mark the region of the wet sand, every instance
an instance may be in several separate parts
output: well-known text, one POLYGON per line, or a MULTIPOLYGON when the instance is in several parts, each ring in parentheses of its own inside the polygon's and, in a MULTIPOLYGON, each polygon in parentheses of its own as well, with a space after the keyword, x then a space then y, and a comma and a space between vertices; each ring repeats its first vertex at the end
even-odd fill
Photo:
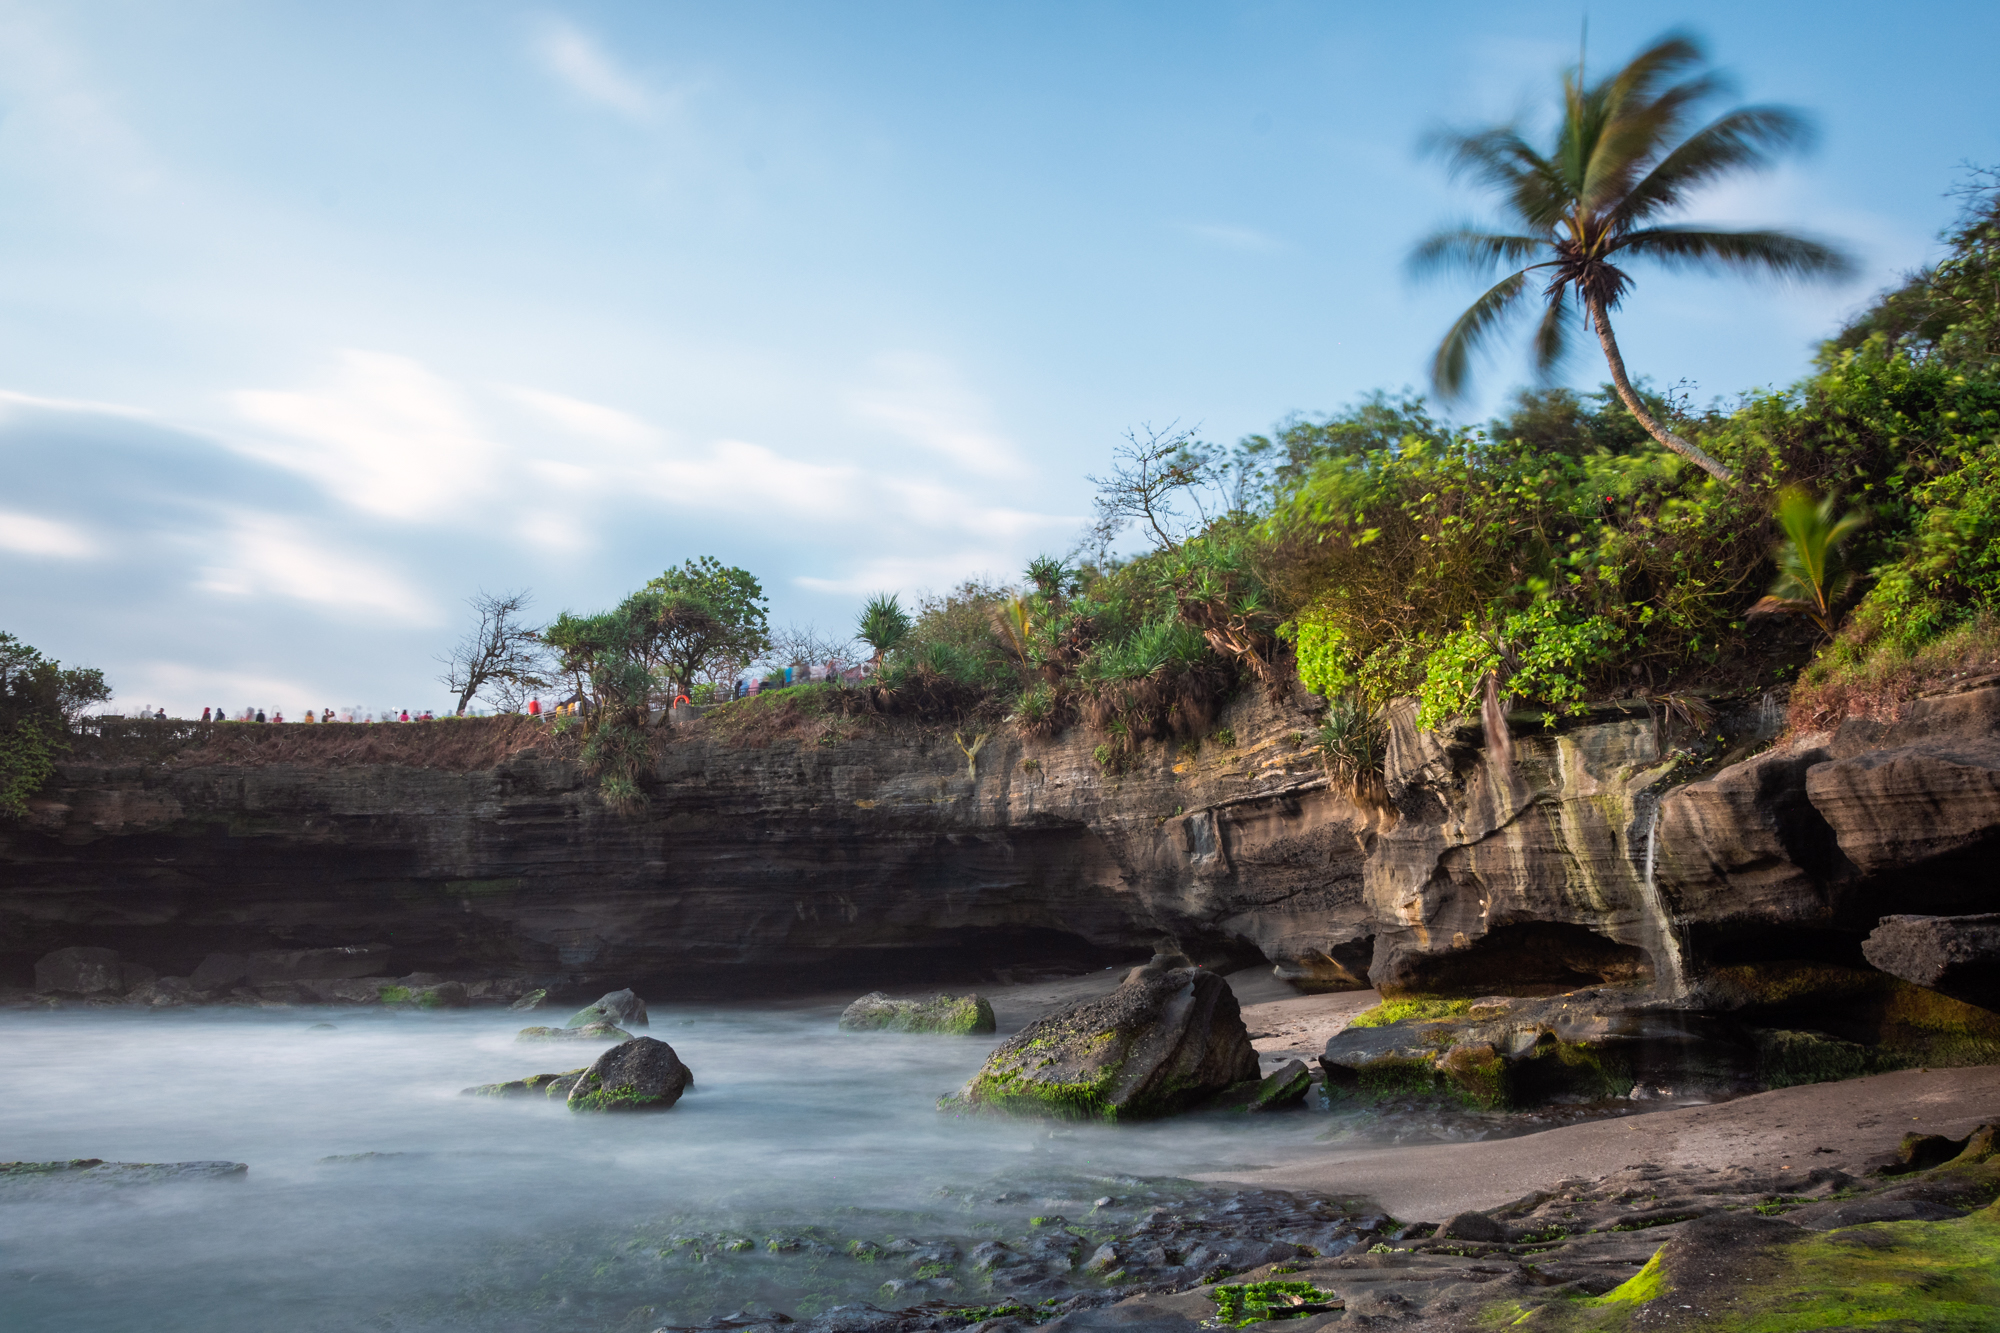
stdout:
POLYGON ((1597 1178, 1642 1163, 1671 1169, 1720 1170, 1737 1165, 1761 1169, 1833 1167, 1856 1175, 1891 1152, 1906 1132, 1963 1136, 1982 1123, 2000 1121, 2000 1065, 1923 1071, 1909 1070, 1841 1082, 1792 1087, 1720 1103, 1575 1125, 1505 1140, 1371 1149, 1343 1147, 1299 1155, 1266 1171, 1196 1178, 1269 1187, 1370 1195, 1397 1218, 1438 1222, 1466 1209, 1492 1209, 1568 1177, 1597 1178))

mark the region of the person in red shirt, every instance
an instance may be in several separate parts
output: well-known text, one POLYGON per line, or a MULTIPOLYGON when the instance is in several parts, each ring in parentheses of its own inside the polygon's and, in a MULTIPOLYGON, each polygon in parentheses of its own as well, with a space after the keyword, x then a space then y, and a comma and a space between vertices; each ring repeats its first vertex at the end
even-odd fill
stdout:
POLYGON ((538 717, 541 713, 541 707, 538 697, 531 699, 527 709, 527 715, 531 717, 538 717))

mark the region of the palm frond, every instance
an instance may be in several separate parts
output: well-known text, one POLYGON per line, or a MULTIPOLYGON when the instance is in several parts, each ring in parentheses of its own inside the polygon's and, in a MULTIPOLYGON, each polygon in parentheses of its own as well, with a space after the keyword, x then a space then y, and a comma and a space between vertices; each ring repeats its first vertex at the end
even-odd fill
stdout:
POLYGON ((1695 226, 1663 226, 1628 232, 1611 247, 1636 252, 1677 267, 1713 262, 1741 269, 1761 269, 1787 278, 1847 277, 1856 271, 1855 263, 1845 252, 1830 244, 1780 230, 1717 231, 1695 226))
POLYGON ((1560 217, 1566 197, 1559 175, 1552 164, 1533 150, 1512 126, 1502 126, 1476 133, 1437 131, 1425 137, 1423 149, 1444 159, 1452 179, 1472 178, 1495 189, 1505 197, 1521 222, 1536 230, 1551 225, 1560 217))
POLYGON ((1470 354, 1510 312, 1526 288, 1526 274, 1524 270, 1509 276, 1489 289, 1462 314, 1447 333, 1434 356, 1431 377, 1435 389, 1447 401, 1462 396, 1469 375, 1470 354))
POLYGON ((1527 236, 1488 232, 1468 225, 1438 231, 1415 245, 1405 263, 1412 276, 1425 276, 1445 269, 1484 274, 1500 263, 1523 263, 1548 248, 1548 241, 1527 236))
POLYGON ((1532 352, 1536 371, 1543 380, 1551 380, 1566 358, 1568 349, 1568 316, 1569 304, 1565 288, 1551 292, 1542 318, 1538 324, 1532 343, 1532 352))
POLYGON ((1616 210, 1615 219, 1627 226, 1682 203, 1690 192, 1730 171, 1763 166, 1783 151, 1808 148, 1816 135, 1811 121, 1798 111, 1780 106, 1745 107, 1729 112, 1692 135, 1662 159, 1632 189, 1616 210))

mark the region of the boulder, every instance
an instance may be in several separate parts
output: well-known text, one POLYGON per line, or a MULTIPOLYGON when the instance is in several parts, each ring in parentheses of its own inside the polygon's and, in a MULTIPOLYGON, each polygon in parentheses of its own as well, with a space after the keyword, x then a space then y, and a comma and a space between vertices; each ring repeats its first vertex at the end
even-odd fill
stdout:
POLYGON ((565 1098, 586 1068, 580 1067, 560 1073, 539 1074, 512 1081, 482 1085, 463 1089, 461 1095, 502 1098, 539 1096, 551 1099, 565 1098))
POLYGON ((122 958, 115 950, 91 947, 70 947, 53 952, 38 960, 35 966, 35 987, 37 991, 77 995, 122 994, 125 988, 122 958))
POLYGON ((508 1006, 510 1011, 523 1012, 534 1011, 546 1007, 549 998, 547 990, 538 988, 530 991, 514 1001, 508 1006))
POLYGON ((1214 973, 1188 967, 1136 978, 1109 995, 1045 1016, 1002 1044, 950 1105, 1070 1119, 1132 1120, 1167 1115, 1189 1108, 1236 1084, 1258 1079, 1259 1065, 1230 985, 1214 973))
POLYGON ((1312 1085, 1310 1070, 1302 1060, 1292 1059, 1261 1080, 1239 1083, 1213 1099, 1200 1109, 1256 1113, 1300 1107, 1312 1085))
POLYGON ((391 983, 378 985, 378 996, 382 1003, 398 1006, 410 1006, 423 1009, 465 1008, 469 1003, 464 983, 442 980, 431 974, 418 973, 391 983))
POLYGON ((525 1042, 548 1041, 616 1040, 622 1041, 631 1039, 631 1034, 611 1024, 595 1023, 575 1028, 559 1028, 543 1026, 528 1027, 519 1031, 516 1040, 525 1042))
POLYGON ((1874 967, 1909 982, 1987 1009, 2000 1009, 2000 913, 1950 917, 1906 915, 1885 916, 1862 944, 1862 953, 1874 967))
POLYGON ((960 996, 940 994, 921 1000, 895 1000, 881 992, 872 992, 849 1004, 839 1020, 839 1028, 851 1031, 883 1031, 961 1035, 993 1033, 997 1028, 990 1002, 976 994, 960 996))
POLYGON ((611 1024, 619 1026, 650 1026, 645 1003, 628 988, 607 994, 569 1019, 565 1026, 575 1028, 595 1024, 611 1024))
POLYGON ((671 1045, 650 1037, 634 1037, 602 1053, 577 1079, 566 1100, 570 1110, 580 1112, 659 1110, 670 1109, 693 1084, 692 1072, 679 1060, 671 1045))
POLYGON ((189 981, 196 990, 204 992, 225 992, 245 980, 249 971, 248 958, 242 954, 211 953, 191 973, 189 981))

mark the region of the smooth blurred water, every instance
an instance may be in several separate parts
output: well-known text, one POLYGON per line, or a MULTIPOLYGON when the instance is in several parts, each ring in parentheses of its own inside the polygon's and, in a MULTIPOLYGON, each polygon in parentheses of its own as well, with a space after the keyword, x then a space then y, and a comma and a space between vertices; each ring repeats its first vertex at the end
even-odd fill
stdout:
POLYGON ((840 1033, 835 1008, 758 1010, 656 1006, 649 1034, 670 1042, 696 1075, 697 1088, 669 1113, 580 1117, 554 1102, 460 1097, 462 1087, 587 1064, 603 1047, 516 1044, 525 1016, 487 1011, 70 1011, 0 1015, 5 1084, 0 1160, 247 1161, 248 1178, 35 1199, 0 1197, 0 1327, 11 1333, 88 1330, 614 1329, 694 1322, 755 1300, 781 1309, 875 1296, 881 1276, 850 1260, 765 1254, 766 1237, 811 1226, 839 1236, 965 1234, 984 1201, 1020 1181, 1018 1212, 1063 1206, 1066 1176, 1175 1175, 1279 1161, 1325 1125, 1322 1116, 1185 1118, 1153 1125, 1069 1127, 939 1115, 934 1101, 972 1075, 997 1039, 840 1033), (673 1237, 735 1229, 758 1248, 724 1262, 694 1263, 673 1237))

